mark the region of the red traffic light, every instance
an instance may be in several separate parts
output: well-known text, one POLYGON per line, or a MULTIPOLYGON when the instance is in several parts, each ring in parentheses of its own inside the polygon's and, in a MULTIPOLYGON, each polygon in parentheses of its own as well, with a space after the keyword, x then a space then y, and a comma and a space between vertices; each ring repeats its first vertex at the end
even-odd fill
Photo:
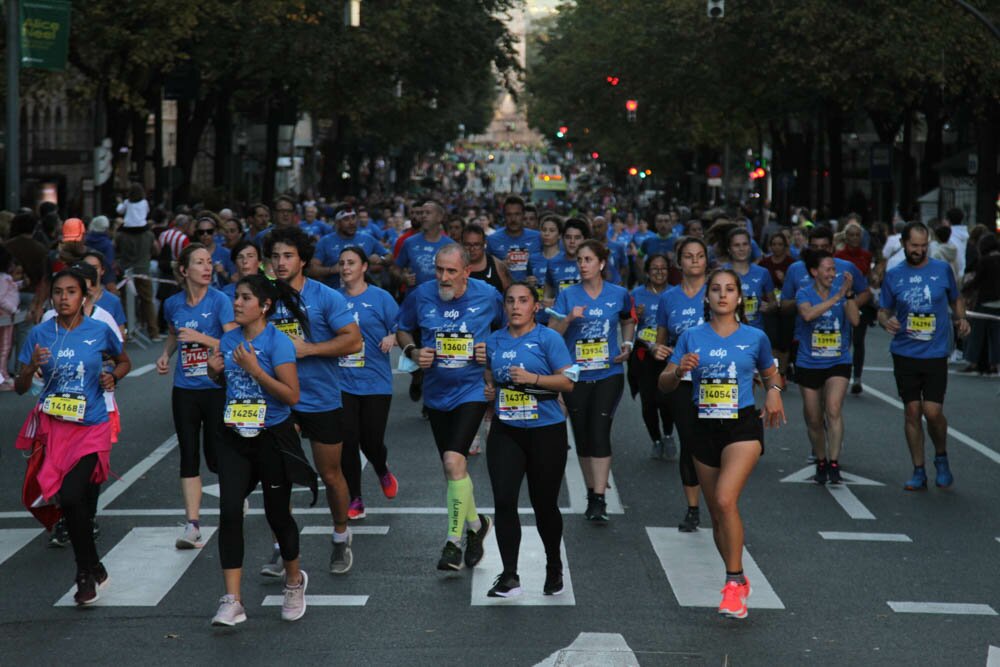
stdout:
POLYGON ((753 180, 759 179, 765 177, 767 172, 763 167, 758 167, 750 172, 750 178, 753 180))
POLYGON ((637 100, 631 99, 626 101, 626 110, 630 112, 636 112, 638 105, 637 100))
POLYGON ((637 168, 633 166, 628 169, 628 174, 632 176, 636 176, 638 174, 638 170, 637 168))
POLYGON ((612 86, 617 86, 620 80, 619 77, 615 76, 610 76, 610 75, 606 77, 607 84, 608 83, 612 86))
POLYGON ((595 160, 599 159, 600 156, 598 152, 595 151, 591 153, 591 158, 595 160))
POLYGON ((568 133, 568 127, 566 126, 560 126, 559 128, 559 132, 563 135, 569 134, 568 133))

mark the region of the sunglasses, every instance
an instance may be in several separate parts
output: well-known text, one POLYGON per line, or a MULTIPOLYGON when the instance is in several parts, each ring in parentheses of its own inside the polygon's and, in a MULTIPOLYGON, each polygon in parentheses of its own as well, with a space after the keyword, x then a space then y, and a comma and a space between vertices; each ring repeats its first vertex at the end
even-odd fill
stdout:
POLYGON ((200 235, 209 234, 209 235, 214 234, 215 231, 214 228, 200 228, 202 229, 197 229, 196 233, 200 235))

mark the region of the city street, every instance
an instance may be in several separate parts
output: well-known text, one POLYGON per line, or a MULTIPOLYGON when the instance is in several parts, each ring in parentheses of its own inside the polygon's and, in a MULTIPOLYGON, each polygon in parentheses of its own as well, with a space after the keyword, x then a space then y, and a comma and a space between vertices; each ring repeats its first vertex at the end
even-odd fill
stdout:
MULTIPOLYGON (((392 665, 733 665, 850 664, 995 665, 1000 657, 1000 594, 991 579, 1000 551, 995 489, 1000 457, 995 426, 999 384, 995 378, 951 374, 946 409, 952 430, 949 446, 956 483, 949 491, 903 492, 910 469, 884 331, 871 331, 864 394, 845 400, 846 448, 841 460, 848 484, 840 488, 818 487, 809 480, 808 449, 797 386, 784 394, 789 424, 767 435, 766 450, 741 500, 746 530, 746 570, 754 591, 747 620, 727 620, 715 614, 724 571, 707 528, 690 535, 676 531, 685 509, 676 462, 652 460, 636 402, 624 397, 614 426, 614 462, 608 526, 584 521, 585 487, 572 454, 560 501, 564 510, 566 591, 559 597, 541 596, 545 560, 527 508, 519 569, 525 594, 510 600, 486 598, 485 592, 501 569, 492 534, 482 564, 449 576, 434 569, 445 537, 445 486, 427 422, 406 395, 408 377, 397 375, 387 438, 390 466, 401 482, 397 499, 385 500, 371 471, 363 471, 367 518, 354 523, 354 568, 344 577, 328 573, 330 519, 323 500, 309 509, 307 491, 292 494, 302 538, 302 563, 310 575, 308 612, 295 624, 280 622, 281 583, 256 574, 271 547, 259 493, 250 496, 243 591, 249 621, 230 630, 208 625, 223 587, 213 527, 217 525, 217 485, 213 475, 204 476, 203 550, 178 552, 173 545, 184 520, 178 478, 178 458, 170 411, 170 380, 151 367, 160 350, 129 347, 134 370, 118 389, 124 432, 112 455, 113 479, 102 489, 98 547, 112 580, 93 609, 78 610, 72 604, 74 566, 71 549, 49 548, 47 535, 19 504, 24 462, 12 442, 33 398, 0 395, 3 428, 0 500, 0 663, 11 665, 92 664, 287 664, 392 665)), ((481 512, 492 506, 485 453, 469 461, 481 512)))

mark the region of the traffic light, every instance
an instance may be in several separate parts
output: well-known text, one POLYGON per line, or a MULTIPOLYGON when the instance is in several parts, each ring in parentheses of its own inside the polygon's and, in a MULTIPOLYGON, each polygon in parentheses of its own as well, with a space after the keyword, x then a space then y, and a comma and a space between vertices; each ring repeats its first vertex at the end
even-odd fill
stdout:
POLYGON ((569 130, 567 126, 564 125, 559 127, 556 133, 556 137, 562 139, 567 136, 569 130))
POLYGON ((591 153, 591 157, 594 161, 595 160, 599 159, 600 156, 598 152, 596 151, 595 151, 591 153))
POLYGON ((709 18, 716 19, 724 17, 724 0, 707 0, 707 14, 709 18))
POLYGON ((628 169, 628 173, 630 176, 634 176, 638 175, 639 171, 636 167, 633 166, 628 169))
POLYGON ((606 82, 612 86, 617 86, 620 80, 619 77, 610 75, 606 77, 606 82))
POLYGON ((638 105, 637 100, 633 99, 626 100, 626 107, 627 111, 634 112, 637 110, 638 105))
POLYGON ((765 177, 767 172, 763 167, 757 167, 752 171, 750 173, 750 179, 755 180, 760 179, 765 177))

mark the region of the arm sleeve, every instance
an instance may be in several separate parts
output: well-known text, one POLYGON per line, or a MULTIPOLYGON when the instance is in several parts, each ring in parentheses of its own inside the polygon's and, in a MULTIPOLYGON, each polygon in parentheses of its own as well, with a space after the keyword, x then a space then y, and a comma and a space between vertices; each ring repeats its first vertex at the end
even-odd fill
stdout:
POLYGON ((117 329, 110 326, 104 326, 105 344, 104 348, 110 355, 117 355, 121 353, 123 348, 121 339, 120 338, 121 334, 117 329))
POLYGON ((413 332, 417 327, 415 307, 415 302, 417 295, 417 291, 411 291, 406 296, 399 310, 396 322, 396 328, 404 331, 413 332))
POLYGON ((30 363, 34 347, 37 341, 37 337, 34 328, 29 333, 18 355, 19 364, 26 365, 30 363))
POLYGON ((895 308, 896 302, 895 295, 892 291, 892 288, 887 276, 883 281, 880 293, 880 307, 886 309, 891 310, 895 308))
POLYGON ((233 307, 233 302, 223 295, 218 300, 218 316, 221 324, 228 324, 234 321, 235 319, 233 307))
POLYGON ((764 273, 762 279, 762 292, 765 294, 771 294, 775 288, 773 280, 770 273, 771 272, 764 268, 764 273))
POLYGON ((555 331, 548 329, 551 335, 545 335, 543 342, 545 346, 546 357, 549 361, 551 369, 553 372, 559 369, 573 365, 573 360, 571 357, 564 341, 555 331))
POLYGON ((674 347, 674 350, 669 362, 679 365, 683 356, 688 352, 689 342, 690 334, 689 336, 690 329, 682 333, 674 347))
POLYGON ((960 294, 955 277, 955 272, 951 270, 946 271, 948 283, 947 294, 949 302, 952 303, 956 302, 960 294))
POLYGON ((354 322, 354 318, 347 307, 346 299, 339 293, 333 290, 325 291, 324 315, 333 332, 336 332, 354 322))
POLYGON ((381 299, 382 319, 385 325, 386 329, 389 333, 394 333, 397 328, 397 320, 399 312, 399 307, 391 296, 384 292, 381 292, 381 299))
POLYGON ((757 362, 757 370, 764 371, 770 368, 774 365, 774 357, 769 340, 766 335, 762 335, 758 336, 757 362))
POLYGON ((668 305, 665 297, 667 292, 663 292, 658 299, 658 305, 656 319, 656 327, 668 327, 668 305))
POLYGON ((558 293, 553 306, 554 310, 565 315, 569 314, 566 309, 568 304, 565 295, 565 290, 558 293))
POLYGON ((319 260, 323 266, 329 266, 327 263, 327 249, 329 244, 325 242, 325 236, 315 245, 314 258, 319 260))
POLYGON ((395 261, 396 265, 401 268, 406 268, 409 266, 408 247, 407 241, 403 241, 402 243, 395 261))
POLYGON ((619 312, 619 320, 636 320, 637 318, 633 299, 631 295, 623 289, 621 308, 619 312))
POLYGON ((271 353, 271 360, 274 368, 287 363, 295 363, 296 358, 294 345, 289 337, 284 335, 273 335, 272 340, 274 346, 271 353))
POLYGON ((868 281, 862 272, 852 263, 850 263, 849 268, 853 276, 853 288, 856 293, 866 291, 868 288, 868 281))

